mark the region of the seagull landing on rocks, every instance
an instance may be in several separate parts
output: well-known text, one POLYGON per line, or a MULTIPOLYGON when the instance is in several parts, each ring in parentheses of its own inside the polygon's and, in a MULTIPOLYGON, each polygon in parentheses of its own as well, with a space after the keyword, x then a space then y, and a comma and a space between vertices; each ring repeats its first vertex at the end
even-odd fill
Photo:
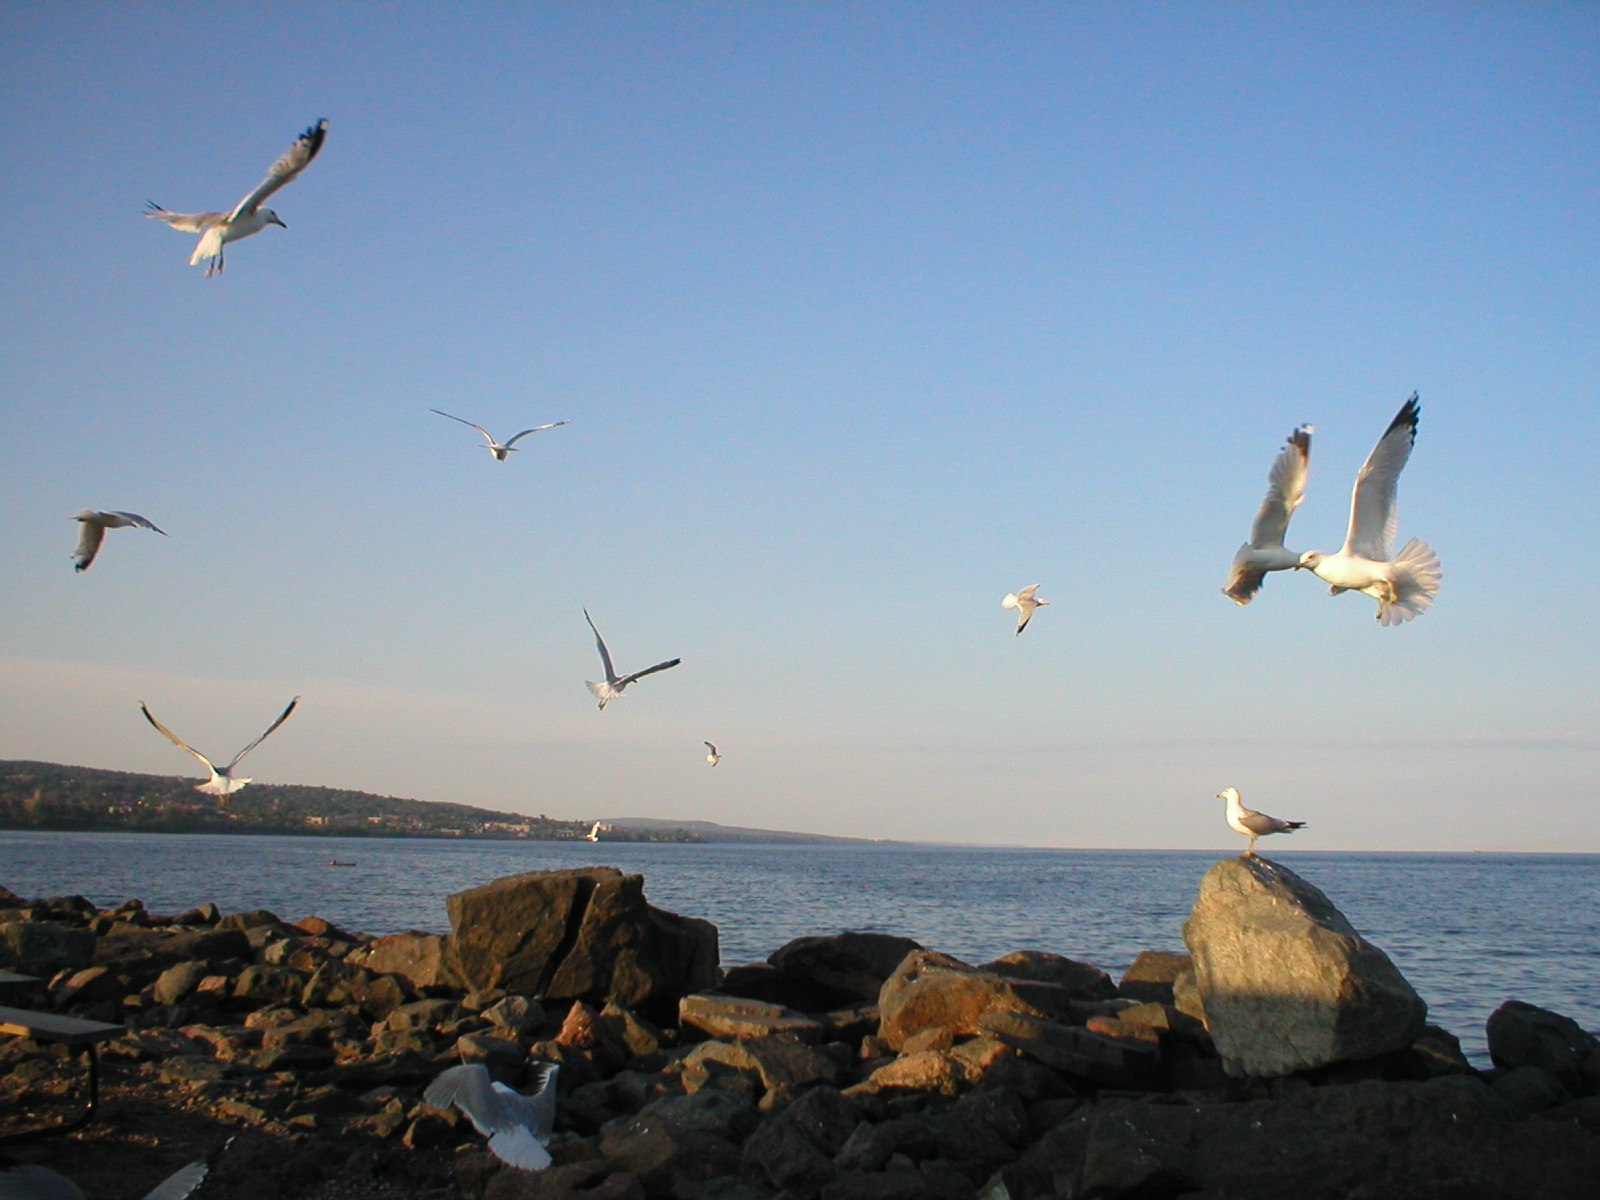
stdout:
POLYGON ((297 177, 319 152, 325 139, 328 122, 322 118, 298 137, 272 165, 265 179, 229 212, 178 213, 167 210, 153 201, 148 201, 145 216, 165 221, 176 231, 201 234, 189 261, 192 266, 209 259, 205 273, 207 277, 220 272, 225 266, 223 252, 225 244, 255 234, 270 224, 288 228, 273 210, 259 207, 262 202, 297 177))
POLYGON ((505 462, 509 453, 517 448, 514 443, 529 434, 567 424, 566 420, 549 423, 519 432, 504 443, 497 442, 482 426, 436 409, 430 411, 467 425, 478 431, 485 439, 487 444, 486 449, 499 461, 505 462))
POLYGON ((714 767, 719 763, 721 756, 715 745, 708 741, 703 743, 707 748, 708 752, 704 759, 710 766, 714 767))
POLYGON ((146 518, 138 514, 119 511, 100 511, 84 509, 75 514, 72 518, 82 523, 79 541, 74 553, 75 571, 81 572, 87 569, 95 559, 107 528, 139 527, 166 534, 146 518))
MULTIPOLYGON (((39 1165, 18 1163, 8 1158, 0 1157, 0 1200, 87 1200, 84 1192, 71 1180, 48 1168, 39 1165)), ((186 1200, 205 1180, 218 1159, 235 1138, 229 1137, 220 1148, 204 1159, 194 1161, 181 1168, 144 1196, 144 1200, 186 1200)))
POLYGON ((1302 500, 1306 480, 1313 425, 1300 425, 1290 436, 1269 470, 1268 490, 1253 524, 1250 538, 1237 552, 1223 592, 1240 605, 1248 604, 1260 588, 1267 572, 1299 568, 1301 556, 1285 548, 1284 539, 1291 516, 1302 500))
POLYGON ((208 769, 210 777, 206 782, 195 785, 198 791, 211 795, 226 796, 242 788, 251 781, 248 777, 233 777, 232 772, 241 760, 285 722, 298 704, 298 695, 288 705, 279 717, 258 737, 235 755, 227 765, 219 769, 205 756, 184 742, 154 717, 144 703, 140 702, 141 710, 152 726, 208 769))
POLYGON ((602 711, 608 702, 620 697, 629 684, 645 676, 679 665, 682 658, 676 658, 621 677, 616 675, 607 647, 585 608, 585 618, 594 634, 606 677, 604 682, 586 681, 587 686, 600 702, 598 706, 602 711))
POLYGON ((1330 596, 1346 590, 1358 590, 1378 600, 1377 620, 1384 626, 1398 625, 1417 616, 1431 605, 1440 585, 1441 573, 1437 556, 1427 543, 1413 537, 1396 555, 1391 552, 1397 524, 1397 481, 1412 451, 1420 409, 1416 392, 1412 394, 1382 435, 1357 476, 1353 493, 1349 526, 1344 546, 1334 555, 1312 550, 1301 555, 1299 566, 1308 569, 1329 584, 1330 596))
POLYGON ((535 1093, 527 1096, 490 1077, 486 1066, 476 1063, 447 1067, 424 1091, 424 1102, 440 1110, 455 1107, 465 1114, 479 1133, 487 1137, 489 1150, 504 1163, 522 1170, 535 1171, 548 1167, 552 1160, 546 1146, 552 1132, 556 1106, 556 1082, 559 1066, 548 1063, 532 1064, 535 1093))
POLYGON ((1245 835, 1250 839, 1244 856, 1254 857, 1254 844, 1258 837, 1276 833, 1288 833, 1304 827, 1305 822, 1283 820, 1246 808, 1241 804, 1238 789, 1229 787, 1216 795, 1227 802, 1226 816, 1229 826, 1237 832, 1245 835))
POLYGON ((1023 588, 1018 593, 1008 593, 1000 602, 1002 609, 1018 609, 1018 623, 1015 633, 1019 635, 1030 621, 1037 607, 1047 605, 1051 602, 1035 597, 1036 590, 1042 584, 1036 583, 1023 588))

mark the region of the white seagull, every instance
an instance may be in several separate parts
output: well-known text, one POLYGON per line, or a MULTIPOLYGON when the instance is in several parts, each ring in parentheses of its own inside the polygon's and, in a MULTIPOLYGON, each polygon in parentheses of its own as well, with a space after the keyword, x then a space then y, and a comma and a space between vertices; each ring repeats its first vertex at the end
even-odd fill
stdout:
POLYGON ((152 725, 177 746, 192 756, 208 769, 210 777, 206 782, 195 785, 198 791, 211 795, 226 796, 242 788, 252 780, 247 777, 233 777, 232 772, 241 760, 285 722, 297 706, 299 697, 295 696, 277 719, 258 737, 237 753, 227 765, 219 769, 205 756, 187 744, 153 716, 144 702, 140 702, 141 710, 152 725))
MULTIPOLYGON (((8 1159, 0 1159, 0 1200, 86 1200, 85 1194, 73 1181, 48 1168, 33 1164, 20 1164, 8 1159)), ((144 1200, 186 1200, 207 1177, 216 1160, 234 1139, 230 1138, 207 1159, 196 1160, 181 1168, 145 1195, 144 1200)))
POLYGON ((1267 572, 1298 568, 1301 555, 1285 548, 1284 539, 1290 518, 1303 499, 1313 426, 1305 424, 1293 431, 1269 471, 1268 490, 1254 521, 1249 540, 1240 547, 1234 558, 1231 571, 1223 592, 1240 605, 1248 604, 1260 588, 1267 572))
POLYGON ((1227 822, 1231 828, 1250 838, 1244 856, 1254 857, 1254 844, 1258 837, 1276 833, 1289 833, 1306 826, 1305 822, 1283 820, 1246 808, 1241 804, 1239 790, 1230 786, 1217 794, 1217 798, 1222 798, 1227 802, 1226 813, 1227 822))
POLYGON ((677 658, 654 665, 643 670, 620 677, 616 675, 607 647, 585 608, 585 618, 594 634, 606 677, 604 682, 586 681, 587 686, 599 701, 598 707, 603 710, 607 702, 620 697, 628 685, 645 676, 679 665, 682 659, 677 658))
POLYGON ((120 511, 100 511, 85 509, 75 514, 72 518, 82 523, 78 545, 74 551, 75 571, 81 572, 87 569, 94 560, 108 528, 139 527, 166 534, 146 518, 138 514, 120 511))
POLYGON ((208 278, 224 268, 224 244, 255 234, 270 224, 287 227, 274 210, 259 207, 262 202, 297 177, 319 152, 324 141, 328 122, 322 118, 298 137, 272 165, 265 179, 229 212, 178 213, 167 210, 153 201, 148 201, 145 216, 165 221, 176 231, 201 234, 189 261, 192 266, 204 260, 209 260, 205 273, 208 278))
POLYGON ((1009 593, 1003 597, 1000 603, 1003 609, 1018 609, 1018 624, 1015 632, 1018 636, 1030 621, 1037 607, 1050 604, 1048 600, 1037 598, 1035 593, 1040 584, 1036 583, 1023 588, 1018 593, 1009 593))
POLYGON ((515 443, 529 434, 567 424, 567 420, 558 421, 523 430, 503 443, 497 442, 482 426, 436 409, 430 411, 467 425, 478 431, 485 439, 487 443, 486 449, 499 461, 506 461, 509 453, 517 448, 515 443))
POLYGON ((1440 585, 1441 571, 1437 556, 1428 544, 1414 537, 1396 554, 1391 553, 1397 525, 1397 483, 1413 447, 1420 408, 1414 392, 1382 435, 1359 472, 1354 487, 1348 533, 1341 551, 1331 555, 1315 550, 1304 552, 1298 563, 1328 583, 1331 596, 1346 590, 1358 590, 1378 600, 1377 620, 1384 626, 1398 625, 1417 616, 1431 605, 1440 585))
POLYGON ((720 760, 721 756, 714 744, 706 740, 703 744, 707 747, 708 752, 704 759, 710 766, 715 767, 720 760))
POLYGON ((556 1106, 556 1082, 559 1066, 553 1063, 533 1063, 535 1094, 524 1095, 498 1081, 492 1081, 485 1065, 475 1063, 448 1067, 424 1090, 423 1101, 434 1108, 447 1109, 453 1105, 466 1115, 479 1133, 487 1137, 489 1150, 503 1162, 521 1170, 543 1170, 553 1161, 546 1147, 552 1132, 556 1106))

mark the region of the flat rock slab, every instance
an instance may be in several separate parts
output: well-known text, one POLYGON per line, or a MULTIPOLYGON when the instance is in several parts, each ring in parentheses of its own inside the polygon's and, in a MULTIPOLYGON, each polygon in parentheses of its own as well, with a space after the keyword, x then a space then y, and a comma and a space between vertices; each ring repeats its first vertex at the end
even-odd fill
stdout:
POLYGON ((707 994, 694 994, 684 997, 679 1004, 679 1023, 713 1038, 747 1039, 771 1035, 786 1034, 802 1042, 813 1043, 821 1040, 824 1030, 822 1023, 780 1005, 741 997, 707 994))
POLYGON ((1227 1072, 1236 1076, 1274 1077, 1344 1061, 1365 1059, 1409 1046, 1423 1031, 1427 1006, 1380 949, 1365 940, 1322 892, 1287 869, 1257 855, 1218 861, 1205 875, 1184 932, 1209 1027, 1227 1072))

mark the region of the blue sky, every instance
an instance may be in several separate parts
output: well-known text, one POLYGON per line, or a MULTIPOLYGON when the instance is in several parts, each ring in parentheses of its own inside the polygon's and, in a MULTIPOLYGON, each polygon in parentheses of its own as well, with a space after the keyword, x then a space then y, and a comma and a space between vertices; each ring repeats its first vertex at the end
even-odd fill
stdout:
POLYGON ((6 3, 0 25, 10 169, 0 180, 7 317, 0 358, 0 755, 178 775, 193 765, 141 720, 140 699, 198 747, 226 759, 297 693, 302 708, 251 758, 247 775, 564 816, 643 815, 904 839, 1095 847, 1231 846, 1216 791, 1308 824, 1297 849, 1600 849, 1596 509, 1600 11, 1583 4, 709 4, 210 6, 6 3), (1309 490, 1288 539, 1298 549, 1339 548, 1355 469, 1411 390, 1422 394, 1422 429, 1400 488, 1399 537, 1429 540, 1445 568, 1438 604, 1408 626, 1380 629, 1372 601, 1281 573, 1243 610, 1218 592, 1288 431, 1316 423, 1309 490), (185 265, 192 241, 138 215, 147 197, 175 209, 229 208, 305 125, 330 120, 322 156, 271 202, 287 223, 232 246, 220 279, 185 265), (171 535, 114 530, 91 571, 72 572, 73 513, 84 506, 143 512, 171 535), (583 685, 597 670, 585 605, 625 670, 682 656, 600 713, 583 685), (567 418, 500 465, 436 407, 502 433, 567 418), (1035 580, 1051 603, 1020 638, 999 597, 1035 580))

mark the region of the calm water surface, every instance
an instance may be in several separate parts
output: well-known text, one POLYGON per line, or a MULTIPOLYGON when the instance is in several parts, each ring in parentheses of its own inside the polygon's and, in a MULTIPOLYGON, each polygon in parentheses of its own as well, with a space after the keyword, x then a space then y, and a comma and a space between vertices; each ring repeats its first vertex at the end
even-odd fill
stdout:
MULTIPOLYGON (((1016 949, 1048 950, 1093 963, 1117 976, 1141 949, 1182 949, 1181 927, 1215 851, 1169 852, 1028 850, 972 847, 604 844, 179 835, 0 832, 0 884, 26 897, 79 893, 104 906, 137 896, 154 911, 174 911, 212 900, 226 911, 265 907, 290 920, 314 914, 351 928, 379 935, 404 929, 446 930, 445 896, 510 873, 603 864, 642 875, 652 904, 717 924, 724 965, 757 961, 796 936, 852 929, 900 934, 977 964, 1016 949)), ((1430 1006, 1430 1019, 1457 1034, 1474 1060, 1484 1062, 1483 1021, 1504 999, 1518 999, 1565 1013, 1590 1030, 1600 1028, 1600 855, 1289 853, 1271 856, 1324 890, 1359 930, 1387 953, 1430 1006)))

